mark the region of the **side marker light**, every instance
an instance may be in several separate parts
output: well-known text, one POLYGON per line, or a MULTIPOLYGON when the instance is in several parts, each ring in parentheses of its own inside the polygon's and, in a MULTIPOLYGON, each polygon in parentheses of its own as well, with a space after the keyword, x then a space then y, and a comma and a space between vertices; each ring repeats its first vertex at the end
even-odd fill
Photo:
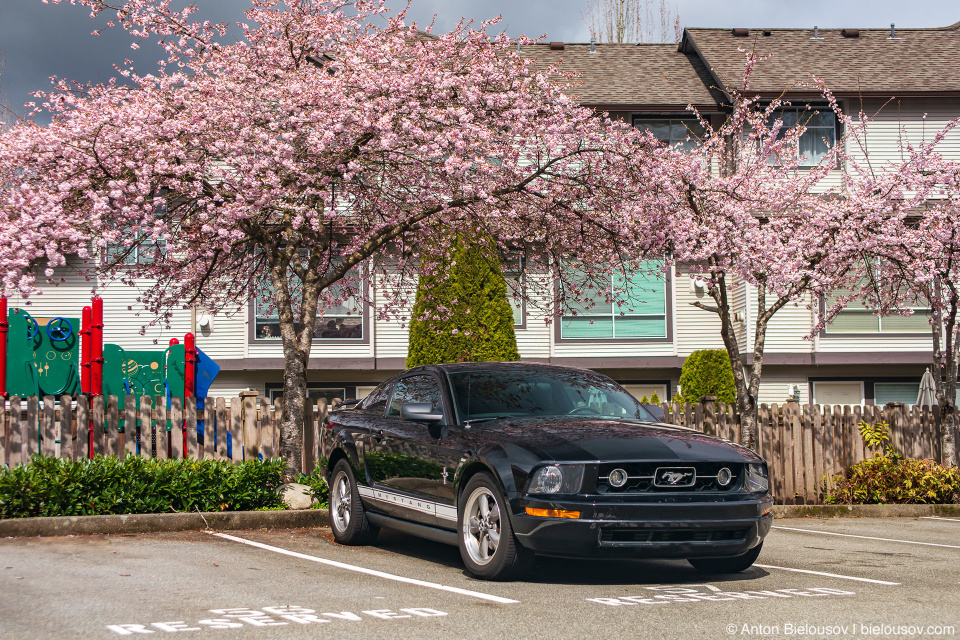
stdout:
POLYGON ((558 510, 550 509, 543 509, 526 507, 526 514, 530 516, 574 519, 579 519, 580 515, 579 511, 558 510))

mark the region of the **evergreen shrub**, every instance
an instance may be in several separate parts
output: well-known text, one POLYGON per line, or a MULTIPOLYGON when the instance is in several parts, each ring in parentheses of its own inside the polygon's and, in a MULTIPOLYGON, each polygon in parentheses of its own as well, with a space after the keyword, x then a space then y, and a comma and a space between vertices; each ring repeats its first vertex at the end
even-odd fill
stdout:
POLYGON ((131 456, 120 459, 114 456, 102 456, 76 461, 34 454, 28 464, 10 468, 0 467, 0 518, 85 515, 257 510, 286 508, 278 491, 284 480, 285 463, 282 459, 244 461, 237 464, 228 461, 184 459, 168 460, 131 456))
POLYGON ((456 239, 449 259, 436 266, 435 273, 420 279, 410 326, 407 367, 450 362, 508 361, 519 360, 511 305, 507 297, 507 286, 502 273, 497 252, 479 243, 456 239))
POLYGON ((719 402, 732 403, 736 401, 736 387, 730 362, 727 352, 722 349, 693 351, 684 361, 680 379, 681 401, 695 403, 700 401, 702 396, 716 396, 719 402))

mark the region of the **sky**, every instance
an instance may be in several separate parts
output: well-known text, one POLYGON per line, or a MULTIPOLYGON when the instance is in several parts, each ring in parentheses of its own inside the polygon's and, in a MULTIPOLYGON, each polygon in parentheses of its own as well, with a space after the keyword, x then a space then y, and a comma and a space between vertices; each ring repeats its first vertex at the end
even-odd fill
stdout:
MULTIPOLYGON (((42 0, 0 0, 0 51, 5 63, 0 76, 0 93, 13 108, 22 111, 22 104, 32 99, 29 92, 49 88, 51 75, 85 83, 104 83, 117 74, 113 66, 131 57, 143 74, 156 68, 155 61, 161 57, 158 48, 144 47, 135 53, 129 48, 130 38, 118 29, 104 29, 99 38, 89 32, 102 27, 107 18, 91 21, 88 10, 78 6, 44 4, 42 0)), ((960 4, 955 0, 808 0, 797 2, 779 0, 675 0, 682 26, 689 27, 820 28, 887 28, 894 22, 898 28, 946 26, 960 21, 960 4)), ((464 17, 478 21, 503 16, 497 31, 504 30, 512 37, 523 35, 567 42, 589 42, 589 32, 582 16, 588 0, 413 0, 408 16, 424 25, 436 16, 436 30, 447 30, 464 17)), ((231 22, 242 21, 246 0, 194 0, 200 9, 199 18, 231 22)), ((390 7, 403 7, 403 0, 387 0, 390 7)), ((183 7, 188 0, 172 0, 175 8, 183 7)))

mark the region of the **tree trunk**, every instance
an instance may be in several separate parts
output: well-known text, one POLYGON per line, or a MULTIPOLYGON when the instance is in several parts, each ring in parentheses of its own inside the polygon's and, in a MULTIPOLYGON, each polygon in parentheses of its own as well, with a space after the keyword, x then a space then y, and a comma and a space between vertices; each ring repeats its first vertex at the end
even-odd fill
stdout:
POLYGON ((953 467, 958 465, 955 437, 955 430, 957 422, 956 392, 957 386, 958 347, 954 333, 960 311, 957 300, 953 299, 945 313, 934 305, 932 329, 934 354, 932 372, 934 376, 938 406, 939 428, 939 438, 941 446, 941 464, 953 467))
POLYGON ((307 357, 302 354, 286 358, 283 385, 283 407, 280 425, 280 454, 286 462, 285 478, 287 482, 295 482, 301 472, 311 472, 302 468, 302 449, 304 426, 304 414, 307 392, 307 357))
POLYGON ((754 395, 750 391, 750 387, 745 376, 732 316, 724 272, 714 272, 708 292, 716 303, 716 309, 721 325, 721 334, 731 365, 737 393, 737 409, 741 426, 741 444, 751 449, 755 448, 757 440, 757 409, 754 395))
POLYGON ((315 258, 311 256, 309 277, 302 284, 299 306, 299 328, 295 323, 292 300, 287 275, 289 261, 277 255, 271 262, 271 279, 274 287, 285 362, 283 389, 284 402, 280 426, 280 454, 286 462, 285 478, 286 482, 295 482, 303 471, 313 471, 302 469, 302 447, 305 422, 304 415, 307 393, 307 371, 316 319, 320 289, 317 283, 315 258))

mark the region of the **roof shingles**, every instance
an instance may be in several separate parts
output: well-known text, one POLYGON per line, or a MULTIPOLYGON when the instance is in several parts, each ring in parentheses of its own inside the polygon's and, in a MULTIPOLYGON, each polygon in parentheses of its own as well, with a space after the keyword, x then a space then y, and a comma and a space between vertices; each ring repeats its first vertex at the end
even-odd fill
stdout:
POLYGON ((726 87, 739 88, 742 84, 745 55, 741 48, 762 55, 771 54, 769 58, 757 64, 750 78, 750 89, 759 93, 779 94, 785 91, 810 91, 812 75, 820 78, 837 95, 892 95, 960 93, 960 27, 953 25, 949 27, 924 29, 897 29, 895 39, 890 39, 890 29, 860 29, 858 38, 844 37, 839 29, 819 29, 819 39, 813 39, 813 29, 771 29, 768 37, 760 30, 751 30, 748 37, 734 37, 730 29, 710 29, 690 28, 685 31, 681 49, 691 54, 698 52, 726 87))

